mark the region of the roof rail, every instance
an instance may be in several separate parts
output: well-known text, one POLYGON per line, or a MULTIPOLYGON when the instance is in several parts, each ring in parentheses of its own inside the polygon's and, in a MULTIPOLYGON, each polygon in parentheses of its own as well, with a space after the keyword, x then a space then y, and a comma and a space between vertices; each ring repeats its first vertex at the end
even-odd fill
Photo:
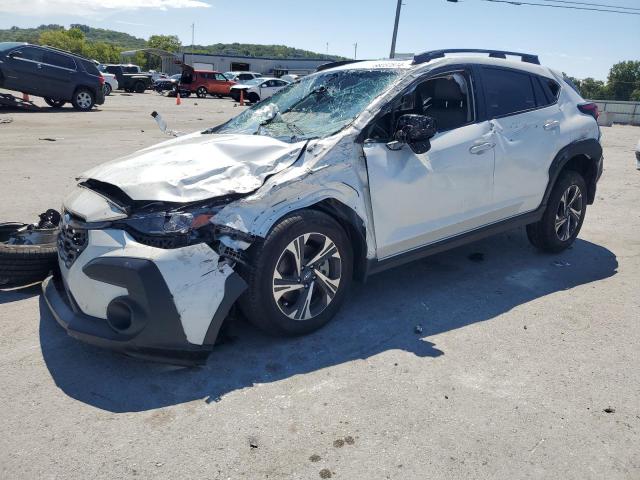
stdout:
POLYGON ((425 63, 437 58, 443 58, 445 54, 454 53, 482 53, 489 54, 489 57, 506 59, 506 55, 515 56, 519 56, 523 62, 535 64, 541 64, 537 55, 499 50, 473 49, 443 49, 441 50, 427 51, 414 56, 413 64, 420 64, 425 63))
POLYGON ((316 72, 318 72, 332 68, 350 64, 365 61, 363 60, 342 60, 344 61, 339 61, 331 62, 324 64, 321 65, 317 67, 316 72))

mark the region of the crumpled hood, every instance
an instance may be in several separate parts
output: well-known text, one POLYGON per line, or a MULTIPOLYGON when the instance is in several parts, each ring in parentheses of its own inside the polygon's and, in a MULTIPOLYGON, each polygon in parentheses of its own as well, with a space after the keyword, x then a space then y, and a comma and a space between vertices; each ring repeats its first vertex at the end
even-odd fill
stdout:
POLYGON ((190 202, 237 193, 249 193, 259 188, 268 176, 283 170, 295 162, 307 141, 289 144, 270 137, 258 135, 214 134, 203 134, 198 132, 149 147, 133 154, 98 166, 82 174, 80 179, 93 179, 117 186, 134 200, 148 200, 174 202, 190 202))

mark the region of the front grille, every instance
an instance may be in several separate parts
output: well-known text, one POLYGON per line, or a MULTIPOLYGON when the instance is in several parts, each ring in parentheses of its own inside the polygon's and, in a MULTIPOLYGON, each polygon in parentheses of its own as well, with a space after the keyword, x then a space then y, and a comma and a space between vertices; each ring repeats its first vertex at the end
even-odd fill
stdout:
POLYGON ((141 233, 131 228, 126 230, 137 242, 151 247, 165 249, 172 249, 184 247, 189 244, 189 235, 182 234, 168 235, 153 235, 141 233))
POLYGON ((58 253, 67 268, 71 267, 78 257, 84 250, 87 246, 88 238, 87 230, 85 229, 73 228, 68 222, 74 217, 67 212, 64 212, 58 240, 58 253))

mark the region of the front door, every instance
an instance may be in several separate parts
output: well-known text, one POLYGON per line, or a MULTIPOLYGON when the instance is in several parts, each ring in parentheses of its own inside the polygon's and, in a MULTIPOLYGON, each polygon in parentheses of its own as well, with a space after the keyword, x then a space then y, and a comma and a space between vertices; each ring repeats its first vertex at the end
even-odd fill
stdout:
POLYGON ((12 51, 6 60, 5 75, 5 88, 24 92, 35 95, 40 95, 42 90, 42 82, 40 76, 40 72, 42 68, 42 62, 43 50, 35 47, 25 46, 17 50, 12 51))
POLYGON ((368 127, 369 139, 362 144, 368 171, 378 258, 383 259, 472 230, 495 220, 493 208, 494 132, 489 121, 477 121, 472 75, 465 69, 428 78, 411 87, 389 111, 368 127), (427 115, 435 119, 438 132, 431 140, 430 151, 416 155, 406 144, 399 150, 390 149, 388 145, 397 118, 404 113, 427 115))

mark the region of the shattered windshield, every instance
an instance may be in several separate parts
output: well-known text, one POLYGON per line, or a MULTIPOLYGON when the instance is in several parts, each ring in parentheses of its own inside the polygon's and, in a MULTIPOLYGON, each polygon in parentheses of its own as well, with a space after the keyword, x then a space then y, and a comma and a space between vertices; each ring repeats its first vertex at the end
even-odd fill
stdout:
POLYGON ((374 69, 370 70, 356 69, 345 69, 308 76, 278 92, 268 99, 255 105, 217 129, 215 133, 253 134, 270 136, 287 142, 326 137, 340 130, 350 123, 400 75, 401 71, 393 69, 374 69))

